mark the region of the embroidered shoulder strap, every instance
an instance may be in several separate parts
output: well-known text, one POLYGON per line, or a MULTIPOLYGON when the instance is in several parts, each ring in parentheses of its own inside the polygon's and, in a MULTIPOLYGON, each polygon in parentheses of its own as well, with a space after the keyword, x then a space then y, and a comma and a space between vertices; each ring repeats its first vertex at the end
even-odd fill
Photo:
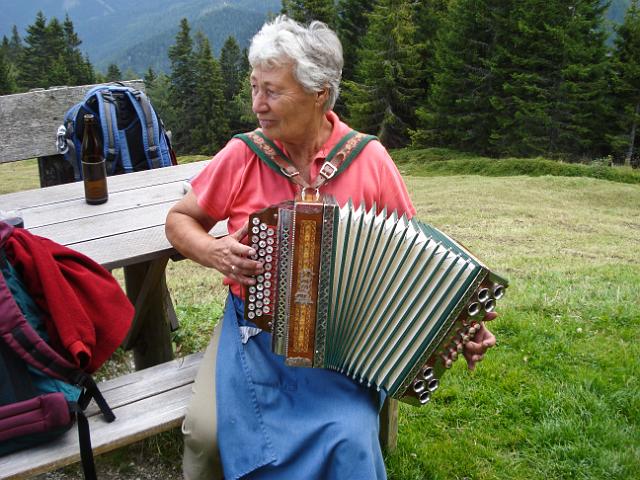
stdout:
POLYGON ((233 138, 238 138, 245 142, 249 148, 253 151, 272 169, 303 188, 318 189, 328 181, 346 169, 368 143, 377 138, 372 135, 368 135, 352 130, 343 137, 329 153, 316 178, 313 183, 309 184, 300 176, 299 172, 281 149, 263 134, 261 130, 257 129, 251 132, 238 134, 233 138))

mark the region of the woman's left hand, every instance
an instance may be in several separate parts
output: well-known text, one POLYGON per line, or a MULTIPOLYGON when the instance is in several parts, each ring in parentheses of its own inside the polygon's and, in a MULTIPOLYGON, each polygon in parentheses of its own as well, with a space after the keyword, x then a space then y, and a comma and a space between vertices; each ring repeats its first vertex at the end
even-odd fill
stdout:
POLYGON ((485 316, 480 328, 476 333, 472 340, 468 341, 464 346, 463 355, 466 361, 469 369, 473 370, 478 362, 482 361, 487 350, 496 344, 496 339, 489 329, 485 326, 484 321, 490 321, 497 317, 497 313, 493 312, 489 312, 485 316))

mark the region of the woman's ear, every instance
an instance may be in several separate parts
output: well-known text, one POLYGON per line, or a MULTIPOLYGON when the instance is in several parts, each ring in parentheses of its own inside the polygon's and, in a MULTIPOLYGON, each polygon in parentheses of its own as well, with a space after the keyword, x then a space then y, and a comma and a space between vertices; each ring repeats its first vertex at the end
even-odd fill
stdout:
POLYGON ((317 92, 316 95, 316 105, 319 106, 323 106, 325 103, 328 97, 329 91, 328 93, 328 88, 324 88, 323 90, 317 92))

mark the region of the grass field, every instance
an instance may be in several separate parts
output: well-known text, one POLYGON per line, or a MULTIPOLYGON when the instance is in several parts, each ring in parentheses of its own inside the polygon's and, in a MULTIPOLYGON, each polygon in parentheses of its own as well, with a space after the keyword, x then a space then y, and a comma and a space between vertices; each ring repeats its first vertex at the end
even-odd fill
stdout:
MULTIPOLYGON (((596 172, 604 167, 584 167, 582 175, 575 174, 575 166, 539 168, 527 176, 520 170, 525 163, 513 161, 495 177, 489 160, 457 157, 442 158, 441 152, 398 152, 397 156, 420 219, 439 227, 472 249, 487 265, 511 281, 506 297, 499 304, 499 317, 490 324, 499 342, 473 373, 460 362, 442 379, 440 388, 430 404, 422 409, 401 405, 398 449, 386 456, 390 480, 429 480, 640 479, 640 188, 636 172, 617 168, 604 175, 596 172), (469 175, 459 170, 465 161, 469 170, 486 175, 469 175), (429 160, 425 156, 438 154, 440 158, 429 160)), ((179 353, 203 348, 216 318, 220 315, 224 291, 219 285, 220 277, 185 261, 169 265, 168 280, 182 325, 174 340, 179 353)), ((179 478, 180 435, 174 432, 101 458, 99 468, 119 469, 121 479, 141 477, 133 465, 140 460, 167 465, 166 478, 179 478)), ((23 176, 14 165, 8 175, 4 165, 0 170, 0 189, 25 187, 23 176)))

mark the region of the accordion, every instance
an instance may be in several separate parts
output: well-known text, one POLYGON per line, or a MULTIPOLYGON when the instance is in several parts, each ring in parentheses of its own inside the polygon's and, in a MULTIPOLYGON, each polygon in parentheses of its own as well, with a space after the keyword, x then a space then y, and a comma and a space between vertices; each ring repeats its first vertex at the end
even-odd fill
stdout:
POLYGON ((256 283, 245 289, 245 318, 272 334, 272 351, 285 357, 286 365, 324 368, 341 372, 356 380, 386 391, 391 397, 415 405, 425 405, 438 387, 440 377, 462 352, 464 344, 473 338, 485 313, 494 310, 496 301, 505 293, 507 281, 489 270, 464 247, 438 229, 416 220, 384 211, 377 213, 375 205, 369 210, 348 203, 341 209, 332 196, 292 201, 266 208, 251 215, 249 221, 249 243, 257 253, 252 258, 263 264, 264 273, 256 277, 256 283))

